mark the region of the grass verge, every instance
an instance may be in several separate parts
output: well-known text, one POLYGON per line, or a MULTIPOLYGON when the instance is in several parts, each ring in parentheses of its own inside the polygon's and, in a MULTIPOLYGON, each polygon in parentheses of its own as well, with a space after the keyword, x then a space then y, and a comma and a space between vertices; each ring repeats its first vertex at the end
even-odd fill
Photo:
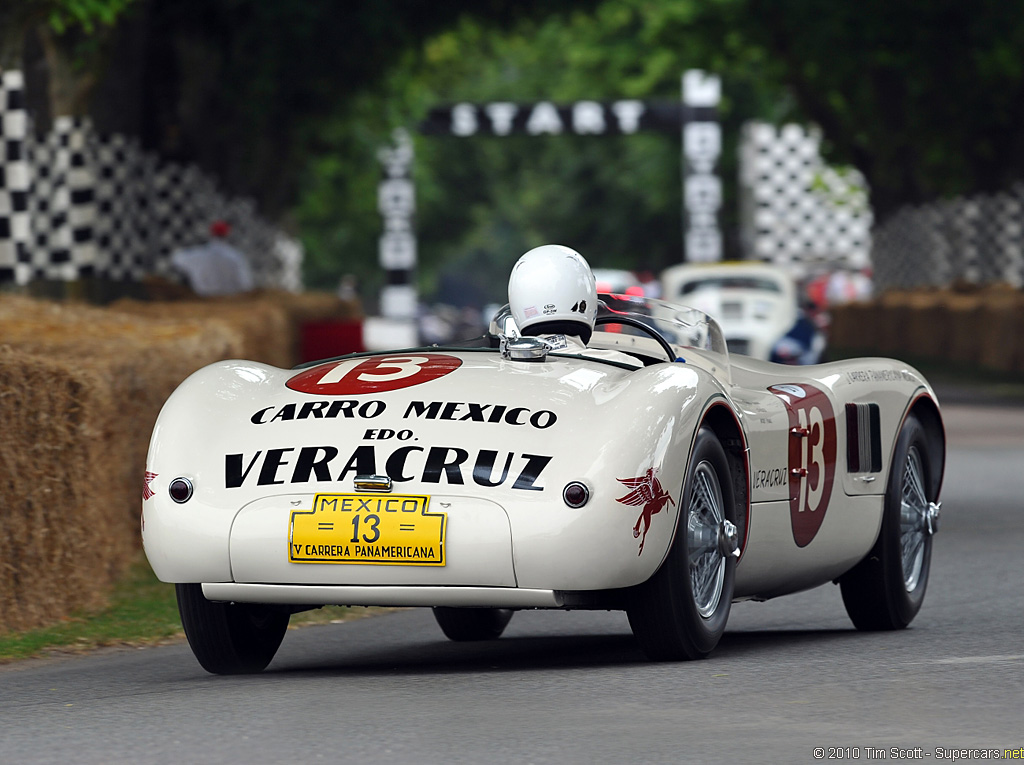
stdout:
MULTIPOLYGON (((161 644, 185 639, 178 613, 173 585, 157 580, 142 552, 111 593, 107 607, 99 612, 73 614, 59 624, 25 632, 0 633, 0 664, 31 658, 85 652, 101 647, 123 645, 133 646, 161 644)), ((388 610, 330 606, 293 615, 290 624, 294 626, 342 621, 388 610)))

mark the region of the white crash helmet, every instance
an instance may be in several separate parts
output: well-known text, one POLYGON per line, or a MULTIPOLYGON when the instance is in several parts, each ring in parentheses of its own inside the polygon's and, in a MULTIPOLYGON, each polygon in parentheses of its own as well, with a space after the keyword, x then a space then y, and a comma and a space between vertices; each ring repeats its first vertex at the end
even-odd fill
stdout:
POLYGON ((565 246, 549 244, 532 249, 521 256, 512 270, 508 287, 510 310, 520 331, 529 335, 550 334, 578 335, 584 343, 588 342, 593 331, 597 310, 596 278, 586 260, 577 252, 565 246))

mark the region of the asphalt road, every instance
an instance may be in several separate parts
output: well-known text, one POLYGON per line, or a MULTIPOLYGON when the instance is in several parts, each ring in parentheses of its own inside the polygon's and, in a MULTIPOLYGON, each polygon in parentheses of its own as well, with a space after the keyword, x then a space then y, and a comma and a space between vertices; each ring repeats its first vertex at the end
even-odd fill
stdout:
POLYGON ((465 646, 445 641, 428 610, 410 610, 339 624, 290 631, 272 665, 261 676, 211 677, 198 666, 186 645, 106 651, 83 657, 25 662, 0 668, 0 763, 280 763, 284 762, 551 763, 815 762, 814 749, 841 747, 842 760, 895 759, 894 747, 925 761, 952 761, 953 749, 1024 747, 1024 568, 1019 561, 1024 545, 1024 408, 951 406, 944 411, 951 445, 943 496, 943 526, 935 542, 930 585, 923 609, 907 631, 882 634, 856 633, 845 615, 838 588, 831 585, 766 603, 737 603, 719 649, 705 662, 653 665, 642 660, 622 613, 525 612, 516 614, 502 640, 465 646))

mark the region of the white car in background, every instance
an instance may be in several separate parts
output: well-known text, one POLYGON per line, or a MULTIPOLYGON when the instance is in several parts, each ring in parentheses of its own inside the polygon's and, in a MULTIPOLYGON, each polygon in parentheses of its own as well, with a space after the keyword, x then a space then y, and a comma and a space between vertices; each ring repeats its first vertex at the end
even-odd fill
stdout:
POLYGON ((661 278, 663 299, 687 305, 715 317, 722 329, 730 352, 781 363, 811 364, 820 362, 825 345, 824 336, 800 309, 797 284, 787 272, 776 266, 758 262, 727 262, 711 264, 687 264, 671 267, 663 272, 661 278))
POLYGON ((595 268, 593 272, 595 277, 598 294, 621 294, 644 295, 641 283, 635 274, 631 271, 623 269, 595 268))

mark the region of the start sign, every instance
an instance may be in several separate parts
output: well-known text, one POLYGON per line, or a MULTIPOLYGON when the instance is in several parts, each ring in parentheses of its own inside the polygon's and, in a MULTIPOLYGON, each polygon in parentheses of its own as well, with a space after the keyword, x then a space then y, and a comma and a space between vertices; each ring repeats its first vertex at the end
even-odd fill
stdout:
POLYGON ((521 134, 536 136, 573 134, 578 135, 630 135, 643 131, 677 132, 686 123, 715 119, 715 110, 711 106, 632 100, 619 100, 611 102, 586 100, 560 104, 546 101, 524 104, 510 102, 462 103, 432 109, 419 129, 426 134, 444 134, 462 137, 483 135, 502 136, 521 134))

